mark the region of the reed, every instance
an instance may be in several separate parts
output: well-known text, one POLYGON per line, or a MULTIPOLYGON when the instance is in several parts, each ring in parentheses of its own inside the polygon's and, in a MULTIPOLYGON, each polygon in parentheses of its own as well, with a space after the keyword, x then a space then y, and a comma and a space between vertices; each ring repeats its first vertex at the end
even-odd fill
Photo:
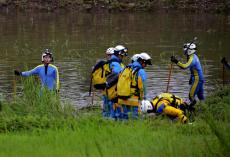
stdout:
POLYGON ((70 104, 64 104, 60 102, 56 94, 48 91, 41 91, 39 86, 35 83, 34 78, 23 80, 23 90, 21 95, 14 101, 7 101, 1 97, 2 110, 0 114, 0 156, 55 156, 135 156, 203 156, 228 156, 228 151, 230 147, 228 140, 230 136, 229 124, 230 114, 230 108, 228 104, 230 103, 230 88, 226 87, 212 93, 205 102, 196 105, 197 109, 195 122, 185 125, 172 121, 163 116, 158 116, 154 118, 148 117, 143 117, 137 120, 121 121, 112 121, 101 117, 99 108, 88 110, 77 111, 72 108, 70 104))

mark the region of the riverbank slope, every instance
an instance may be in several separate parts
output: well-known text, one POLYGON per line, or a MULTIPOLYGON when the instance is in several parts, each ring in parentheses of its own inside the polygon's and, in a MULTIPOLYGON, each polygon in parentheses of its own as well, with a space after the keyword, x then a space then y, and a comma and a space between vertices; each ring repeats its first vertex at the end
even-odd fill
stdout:
POLYGON ((122 11, 157 11, 162 10, 166 11, 171 10, 179 10, 195 12, 202 12, 225 13, 229 13, 230 7, 230 1, 224 0, 0 0, 0 9, 17 9, 23 11, 32 11, 36 10, 51 11, 58 11, 64 9, 64 10, 73 11, 107 11, 111 12, 122 11))

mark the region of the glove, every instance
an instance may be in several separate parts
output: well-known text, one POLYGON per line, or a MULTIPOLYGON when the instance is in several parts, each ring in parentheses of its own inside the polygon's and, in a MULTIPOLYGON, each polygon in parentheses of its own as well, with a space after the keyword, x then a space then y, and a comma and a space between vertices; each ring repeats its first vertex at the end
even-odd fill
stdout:
POLYGON ((192 100, 188 107, 188 110, 192 112, 196 111, 195 110, 195 107, 194 107, 196 103, 196 102, 195 98, 194 100, 192 100))
POLYGON ((222 65, 223 64, 227 64, 226 58, 224 56, 221 60, 222 65))
POLYGON ((176 56, 171 56, 171 62, 175 63, 176 65, 178 62, 178 60, 174 57, 176 56))
POLYGON ((14 74, 18 76, 21 76, 23 74, 17 70, 14 70, 14 74))
POLYGON ((188 107, 188 111, 193 112, 195 111, 195 107, 190 105, 188 107))

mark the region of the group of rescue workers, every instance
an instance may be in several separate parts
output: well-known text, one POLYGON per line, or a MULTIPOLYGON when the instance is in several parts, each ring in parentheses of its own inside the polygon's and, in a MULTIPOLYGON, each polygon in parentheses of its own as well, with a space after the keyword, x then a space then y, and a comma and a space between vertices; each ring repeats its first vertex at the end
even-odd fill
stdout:
MULTIPOLYGON (((128 51, 127 47, 120 45, 108 48, 105 53, 106 55, 106 60, 101 60, 97 62, 92 71, 91 78, 91 83, 95 89, 102 91, 103 103, 103 108, 102 115, 116 120, 120 120, 132 118, 137 119, 140 113, 150 113, 163 114, 173 118, 177 119, 182 123, 187 123, 188 119, 185 113, 188 110, 193 112, 196 101, 196 95, 200 101, 204 100, 204 90, 203 88, 204 78, 201 65, 198 57, 196 44, 192 43, 186 43, 183 48, 184 54, 187 58, 187 62, 183 64, 183 63, 177 60, 175 56, 171 56, 171 62, 183 69, 189 68, 191 73, 189 83, 191 86, 189 94, 189 98, 190 102, 186 102, 182 98, 170 93, 162 93, 156 96, 152 100, 147 100, 147 75, 145 69, 146 65, 152 65, 150 56, 145 52, 133 55, 131 59, 131 63, 125 66, 122 62, 124 57, 128 56, 128 51)), ((42 54, 42 64, 29 71, 21 72, 17 70, 14 71, 15 75, 26 77, 28 76, 35 75, 39 76, 42 88, 46 88, 53 91, 59 92, 59 75, 58 68, 50 63, 54 62, 53 55, 49 49, 46 49, 42 54)), ((220 61, 230 69, 230 65, 225 58, 220 61)))

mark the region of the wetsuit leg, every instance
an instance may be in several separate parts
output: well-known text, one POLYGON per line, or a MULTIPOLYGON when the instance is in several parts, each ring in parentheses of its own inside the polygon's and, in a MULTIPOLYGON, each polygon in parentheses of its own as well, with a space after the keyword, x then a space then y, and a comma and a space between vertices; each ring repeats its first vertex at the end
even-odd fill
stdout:
POLYGON ((102 116, 107 117, 108 115, 108 100, 106 96, 104 95, 102 96, 103 102, 103 107, 102 116))
POLYGON ((139 110, 138 106, 133 106, 132 108, 131 106, 132 118, 134 119, 138 119, 138 110, 139 110))
POLYGON ((205 98, 204 94, 203 81, 201 82, 199 82, 199 89, 197 93, 197 95, 199 99, 200 100, 204 100, 205 98))
POLYGON ((198 89, 199 79, 200 78, 195 78, 195 79, 192 83, 192 85, 190 89, 189 96, 190 101, 193 102, 191 101, 195 100, 195 96, 198 91, 199 87, 198 89))
POLYGON ((170 106, 166 106, 163 111, 163 113, 169 116, 175 117, 179 117, 177 118, 179 119, 181 123, 187 123, 187 121, 188 121, 186 116, 184 114, 182 110, 174 108, 175 107, 170 106))
POLYGON ((129 106, 125 105, 122 105, 122 110, 121 114, 120 119, 128 119, 129 118, 128 115, 130 111, 130 110, 129 106))

